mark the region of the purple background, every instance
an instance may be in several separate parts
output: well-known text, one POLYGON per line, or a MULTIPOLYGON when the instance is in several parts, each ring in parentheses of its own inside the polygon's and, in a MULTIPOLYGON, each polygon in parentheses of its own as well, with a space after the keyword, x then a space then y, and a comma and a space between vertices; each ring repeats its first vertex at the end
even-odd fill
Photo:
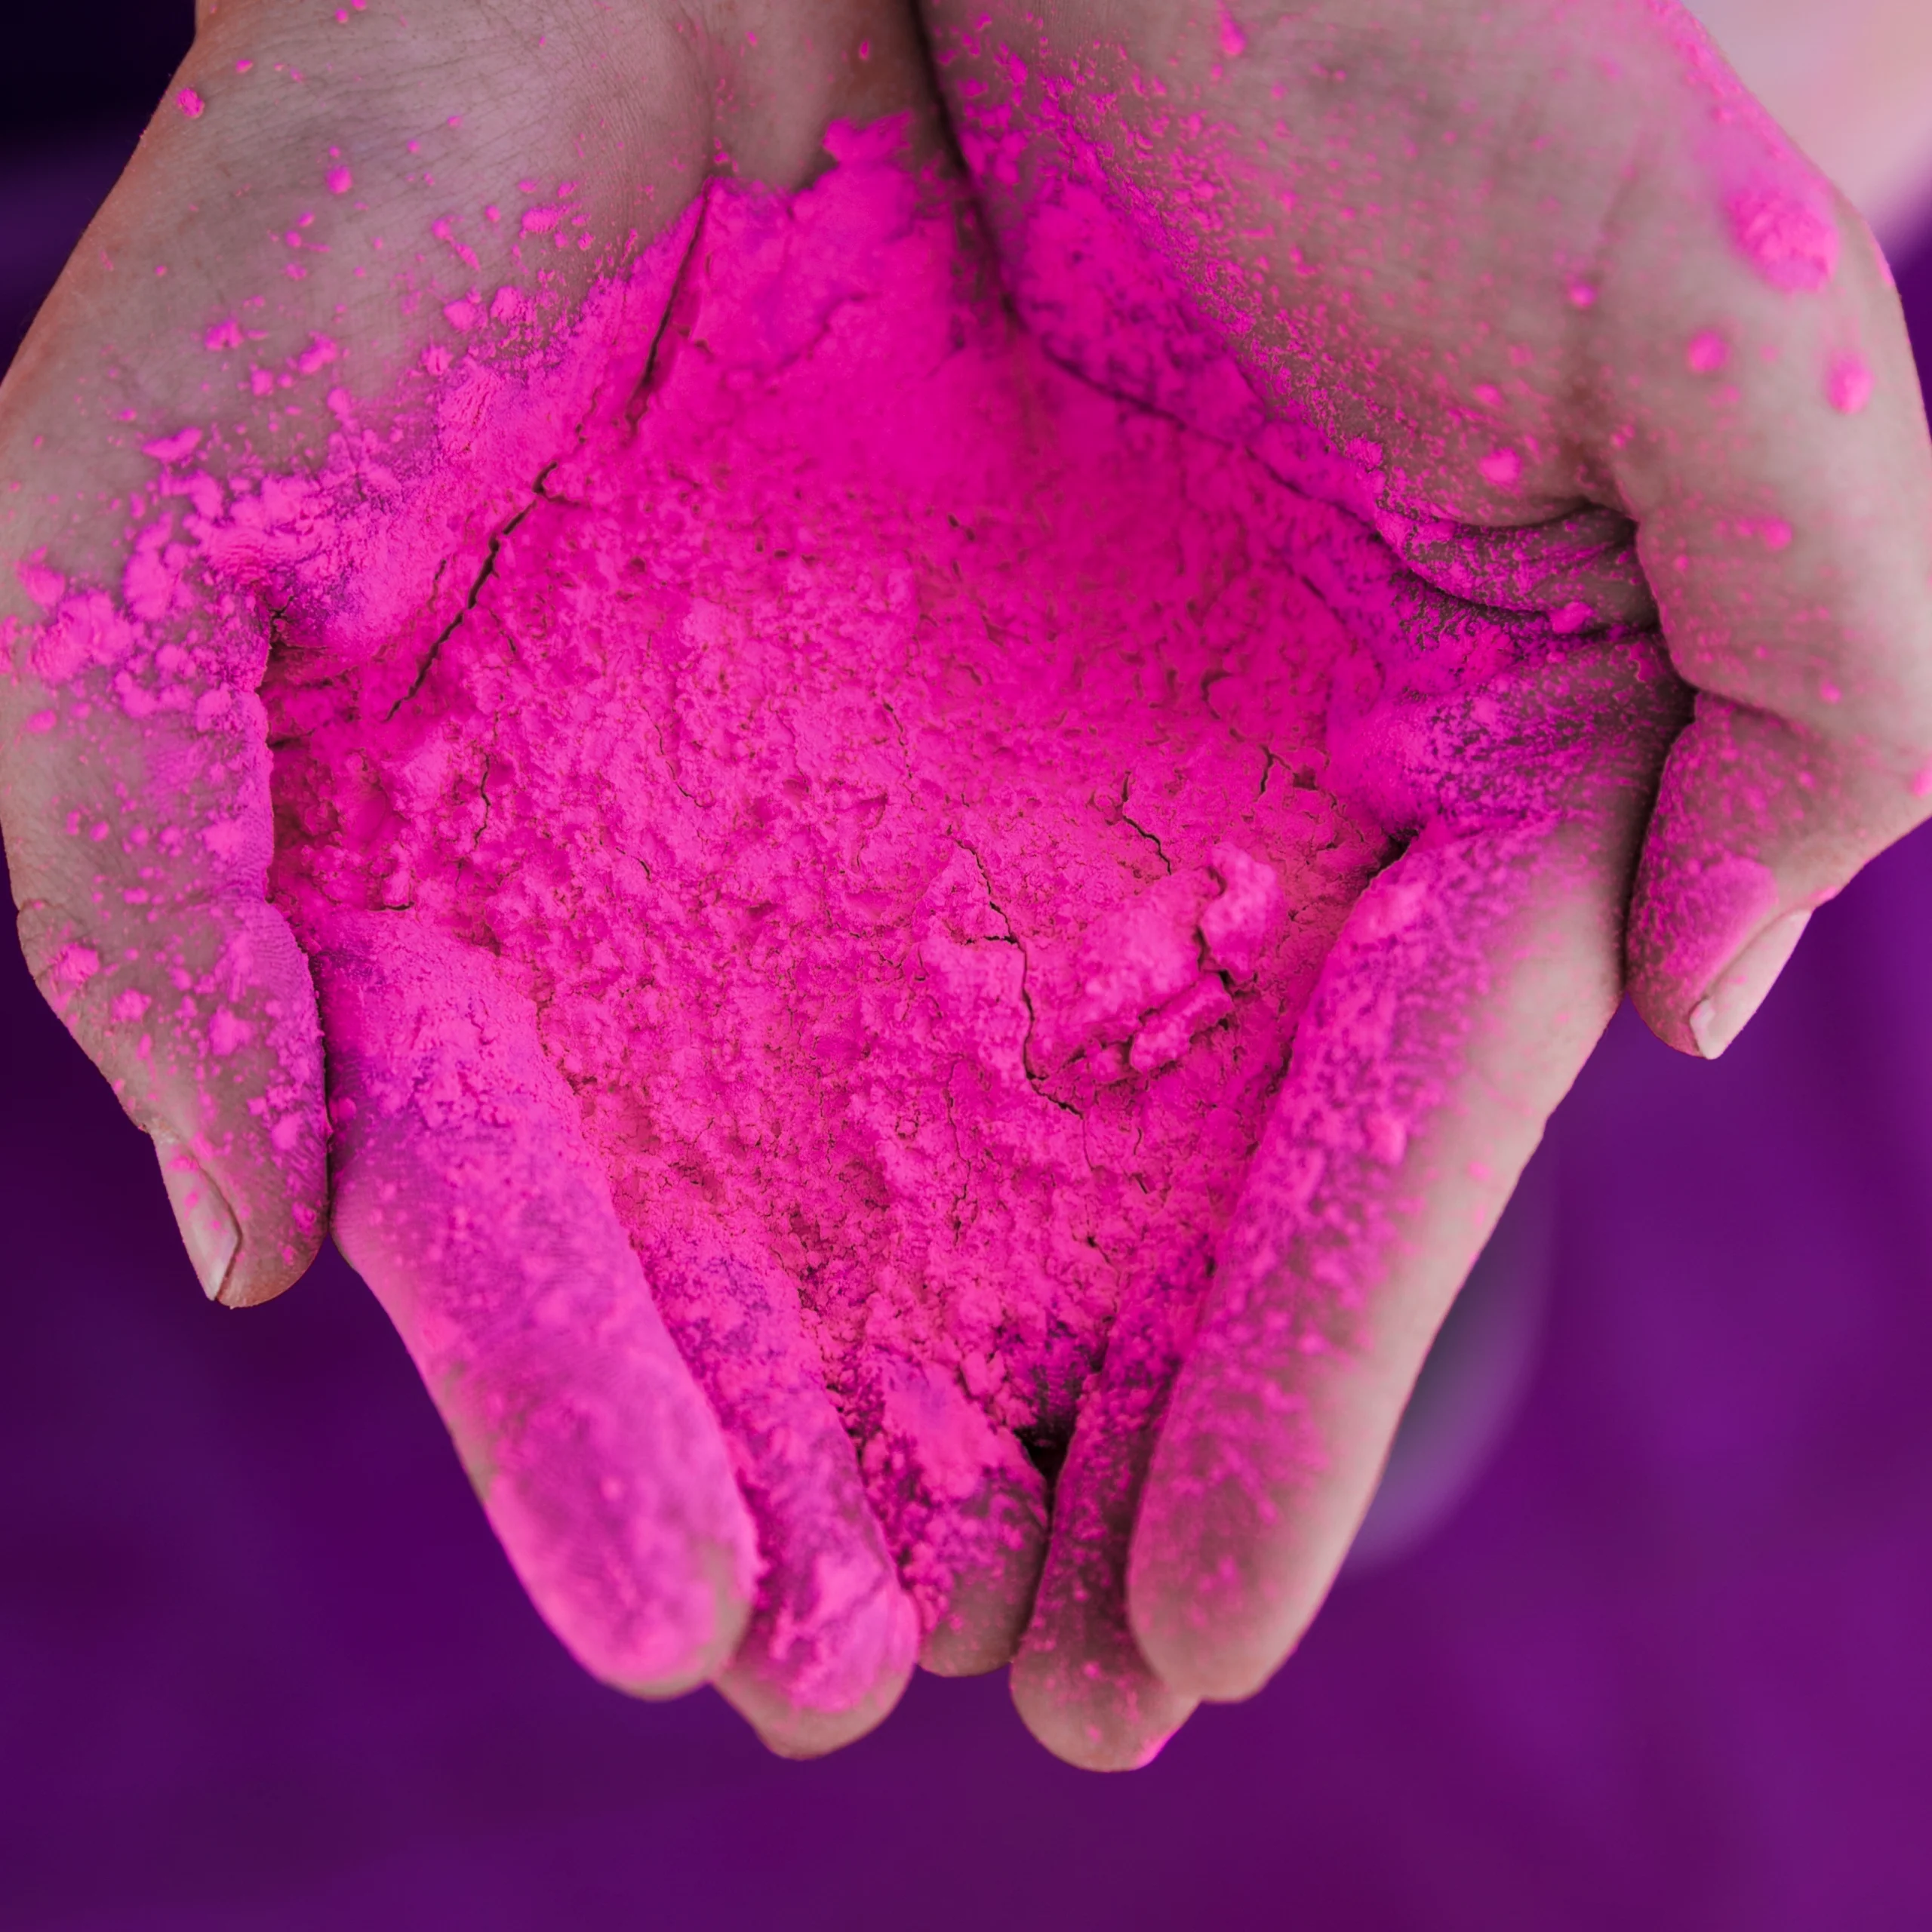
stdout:
MULTIPOLYGON (((1555 1283, 1534 1384, 1496 1459, 1448 1527, 1408 1557, 1342 1583, 1297 1657, 1252 1704, 1203 1712, 1146 1773, 1102 1780, 1060 1767, 1025 1737, 998 1679, 918 1680, 882 1732, 818 1764, 778 1763, 709 1692, 667 1707, 632 1704, 580 1675, 525 1604, 383 1318, 333 1255, 283 1302, 242 1316, 206 1307, 179 1252, 149 1150, 37 998, 9 942, 0 971, 0 1924, 102 1932, 324 1932, 324 1928, 884 1927, 1237 1925, 1351 1928, 1925 1927, 1932 1916, 1932 838, 1892 853, 1823 912, 1757 1026, 1714 1068, 1672 1056, 1625 1014, 1556 1120, 1542 1161, 1557 1205, 1555 1283)), ((112 38, 113 7, 82 8, 0 82, 1 355, 125 153, 128 114, 155 95, 175 39, 112 38)), ((1902 276, 1922 349, 1932 349, 1932 254, 1902 276)))

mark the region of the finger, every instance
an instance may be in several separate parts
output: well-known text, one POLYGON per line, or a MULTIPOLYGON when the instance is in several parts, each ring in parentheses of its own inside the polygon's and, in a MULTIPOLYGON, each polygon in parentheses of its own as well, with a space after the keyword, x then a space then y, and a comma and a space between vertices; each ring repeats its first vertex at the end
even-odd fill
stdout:
POLYGON ((310 975, 285 924, 263 902, 272 835, 262 688, 272 618, 285 643, 371 650, 422 623, 431 637, 460 608, 461 569, 569 439, 598 376, 594 353, 545 389, 532 329, 557 342, 574 330, 583 297, 685 207, 710 153, 706 88, 669 22, 563 10, 547 36, 435 1, 331 18, 250 5, 212 11, 137 152, 6 373, 0 417, 0 799, 24 944, 37 978, 162 1154, 163 1177, 205 1287, 230 1304, 265 1300, 300 1275, 326 1230, 321 1063, 310 975), (507 358, 532 379, 496 392, 486 438, 429 394, 425 371, 441 367, 460 389, 469 345, 491 353, 515 341, 507 358), (518 205, 517 182, 576 184, 571 223, 524 272, 518 222, 488 219, 518 205), (386 245, 410 251, 408 288, 372 269, 386 245), (515 325, 474 315, 484 278, 515 325), (634 112, 652 128, 649 154, 628 134, 634 112), (469 99, 451 112, 452 72, 469 99))
POLYGON ((891 1355, 876 1365, 862 1460, 869 1489, 906 1586, 920 1614, 921 1664, 939 1675, 971 1675, 994 1669, 1012 1658, 1030 1611, 1048 1534, 1045 1483, 1011 1432, 993 1426, 947 1369, 891 1355))
MULTIPOLYGON (((1890 279, 1863 224, 1792 155, 1766 157, 1749 189, 1810 252, 1757 260, 1736 235, 1737 195, 1706 195, 1676 260, 1653 246, 1654 297, 1675 321, 1667 367, 1640 364, 1650 395, 1617 460, 1617 485, 1639 522, 1638 550, 1657 598, 1673 665, 1700 693, 1694 721, 1672 750, 1636 881, 1629 930, 1630 991, 1653 1030, 1678 1048, 1712 1058, 1735 1037, 1777 976, 1813 909, 1932 808, 1932 466, 1913 361, 1890 279)), ((1654 310, 1606 318, 1606 329, 1658 333, 1654 310)))
POLYGON ((730 1256, 717 1238, 660 1230, 646 1244, 644 1257, 655 1301, 723 1426, 765 1562, 749 1626, 716 1686, 776 1753, 795 1758, 820 1755, 857 1739, 884 1719, 902 1694, 915 1660, 919 1630, 863 1491, 854 1447, 823 1387, 822 1371, 803 1331, 795 1289, 777 1270, 730 1256))
POLYGON ((666 1331, 583 1138, 574 1100, 543 1052, 531 1011, 487 958, 397 915, 340 917, 317 934, 314 949, 330 1061, 337 1239, 395 1322, 442 1414, 510 1561, 549 1626, 588 1669, 614 1686, 644 1697, 672 1696, 716 1675, 743 1636, 757 1571, 755 1540, 717 1423, 666 1331))
POLYGON ((132 1119, 154 1139, 170 1201, 205 1293, 232 1306, 268 1300, 300 1278, 327 1231, 321 1060, 311 974, 285 921, 264 900, 272 838, 265 721, 250 681, 260 675, 260 643, 248 635, 192 637, 170 646, 168 632, 38 571, 30 579, 47 605, 39 622, 14 633, 14 677, 0 722, 0 796, 23 953, 42 992, 109 1081, 132 1119))
POLYGON ((1015 1705, 1031 1733, 1057 1756, 1084 1769, 1127 1770, 1146 1765, 1192 1712, 1197 1700, 1164 1684, 1145 1660, 1129 1627, 1125 1578, 1135 1515, 1153 1445, 1186 1339, 1173 1308, 1155 1298, 1124 1314, 1111 1337, 1097 1386, 1083 1399, 1078 1426, 1056 1490, 1051 1540, 1038 1592, 1010 1682, 1015 1705))
POLYGON ((1131 1627, 1154 1671, 1177 1691, 1214 1699, 1247 1696, 1278 1666, 1315 1614, 1361 1519, 1428 1346, 1543 1128, 1617 1004, 1622 909, 1654 763, 1675 721, 1669 679, 1646 674, 1641 646, 1587 651, 1550 675, 1571 685, 1487 771, 1479 750, 1506 695, 1498 680, 1435 710, 1391 705, 1364 728, 1385 740, 1377 768, 1438 763, 1467 787, 1426 819, 1407 853, 1373 882, 1346 921, 1299 1026, 1290 1070, 1218 1256, 1213 1297, 1177 1388, 1152 1462, 1128 1570, 1131 1627))
POLYGON ((986 1674, 1013 1660, 1032 1612, 1048 1546, 1048 1521, 1045 1486, 1035 1470, 1008 1466, 984 1475, 977 1488, 949 1512, 930 1517, 909 1567, 928 1585, 932 1614, 918 1653, 921 1666, 938 1676, 961 1677, 986 1674))

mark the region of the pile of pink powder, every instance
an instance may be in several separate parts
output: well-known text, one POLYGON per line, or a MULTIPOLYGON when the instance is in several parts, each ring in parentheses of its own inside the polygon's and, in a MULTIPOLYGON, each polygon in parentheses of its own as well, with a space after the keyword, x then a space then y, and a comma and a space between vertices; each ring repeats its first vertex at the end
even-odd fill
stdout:
POLYGON ((1118 1311, 1147 1294, 1198 1298, 1332 936, 1385 848, 1322 788, 1329 688, 1351 640, 1295 568, 1337 515, 1289 490, 1251 456, 1096 391, 1054 365, 1010 319, 961 188, 910 176, 881 138, 845 137, 841 165, 796 198, 713 188, 641 389, 602 397, 574 454, 550 470, 496 546, 465 612, 430 651, 398 649, 302 694, 277 756, 278 898, 303 928, 336 908, 398 909, 491 955, 531 1001, 646 1264, 666 1235, 715 1240, 754 1271, 789 1278, 887 1538, 918 1598, 926 1525, 995 1467, 1036 1482, 1017 1445, 1063 1437, 1118 1311))

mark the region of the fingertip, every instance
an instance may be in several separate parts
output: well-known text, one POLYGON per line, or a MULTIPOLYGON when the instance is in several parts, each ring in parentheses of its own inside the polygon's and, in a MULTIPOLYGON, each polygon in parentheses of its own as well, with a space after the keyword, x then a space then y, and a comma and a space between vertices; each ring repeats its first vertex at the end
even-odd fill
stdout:
POLYGON ((1047 1549, 1048 1523, 1041 1491, 998 1473, 989 1480, 980 1498, 961 1508, 955 1534, 962 1543, 970 1534, 971 1549, 955 1550, 956 1566, 949 1596, 924 1638, 918 1660, 923 1668, 937 1676, 962 1677, 989 1673, 1014 1658, 1031 1614, 1047 1549))
MULTIPOLYGON (((684 1695, 722 1672, 743 1641, 752 1613, 755 1563, 749 1521, 728 1477, 718 1482, 702 1443, 691 1467, 660 1474, 629 1444, 590 1441, 541 1415, 497 1434, 486 1455, 501 1457, 501 1467, 483 1468, 465 1439, 475 1432, 455 1391, 447 1390, 440 1404, 498 1540, 541 1617, 578 1663, 600 1681, 629 1696, 654 1702, 684 1695), (625 1465, 641 1466, 628 1479, 617 1472, 625 1465)), ((651 1390, 644 1403, 657 1407, 662 1393, 651 1390)))
POLYGON ((1260 1692, 1291 1654, 1301 1633, 1299 1627, 1286 1638, 1278 1630, 1254 1630, 1238 1611, 1220 1603, 1218 1620, 1202 1616, 1198 1606, 1185 1601, 1189 1592, 1143 1586, 1137 1590, 1130 1580, 1128 1621, 1137 1644, 1160 1680, 1196 1701, 1221 1703, 1244 1701, 1260 1692))
POLYGON ((211 1301, 230 1309, 254 1307, 273 1301, 300 1280, 315 1260, 329 1227, 325 1162, 318 1127, 308 1136, 315 1143, 313 1161, 291 1164, 294 1171, 275 1173, 267 1187, 238 1190, 243 1203, 238 1214, 214 1172, 162 1131, 153 1137, 177 1223, 204 1292, 211 1301))
POLYGON ((1755 937, 1721 973, 1689 1015, 1688 1027, 1699 1053, 1708 1060, 1718 1058, 1754 1017, 1789 960, 1812 915, 1807 909, 1781 915, 1755 937))
POLYGON ((1279 1413, 1267 1405, 1251 1417, 1207 1375, 1182 1388, 1153 1460, 1125 1567, 1124 1619, 1140 1653, 1164 1682, 1201 1701, 1241 1702, 1259 1692, 1287 1659, 1320 1610, 1367 1506, 1395 1419, 1383 1429, 1361 1425, 1327 1435, 1318 1447, 1297 1432, 1282 1432, 1279 1413))
POLYGON ((1047 1546, 1048 1484, 1011 1430, 993 1422, 947 1368, 890 1354, 874 1361, 874 1420, 869 1422, 862 1460, 873 1509, 924 1630, 919 1663, 934 1675, 965 1677, 993 1670, 1011 1660, 1030 1615, 1047 1546))
POLYGON ((164 1185, 182 1241, 206 1297, 211 1301, 223 1302, 241 1239, 240 1229, 226 1200, 188 1147, 168 1129, 156 1128, 151 1134, 164 1185))
POLYGON ((1675 869, 1660 860, 1641 874, 1631 915, 1627 975, 1631 1001, 1651 1031, 1665 1044, 1689 1057, 1714 1061, 1728 1049, 1757 1014, 1794 953, 1812 915, 1810 903, 1780 911, 1779 881, 1770 868, 1755 861, 1724 859, 1704 866, 1694 879, 1671 876, 1675 869))
POLYGON ((245 1239, 220 1292, 209 1297, 223 1308, 238 1309, 261 1306, 279 1298, 306 1275, 319 1251, 319 1244, 306 1243, 299 1251, 286 1244, 269 1260, 259 1262, 249 1253, 245 1239))
POLYGON ((760 1561, 755 1605, 738 1649, 715 1678, 715 1686, 777 1755, 808 1758, 837 1749, 875 1727, 897 1703, 916 1660, 919 1626, 866 1496, 853 1444, 825 1388, 820 1364, 804 1334, 795 1284, 755 1249, 736 1247, 714 1226, 688 1226, 658 1203, 641 1251, 656 1305, 697 1377, 729 1444, 739 1491, 754 1527, 760 1561))
MULTIPOLYGON (((1705 1057, 1692 1020, 1726 968, 1777 915, 1780 897, 1779 878, 1770 866, 1756 859, 1712 849, 1696 831, 1699 814, 1687 808, 1678 769, 1667 768, 1665 789, 1646 837, 1631 896, 1626 940, 1626 979, 1632 1004, 1659 1039, 1690 1057, 1705 1057)), ((1680 748, 1674 755, 1677 768, 1695 761, 1680 748)))
POLYGON ((1287 1653, 1300 1629, 1281 1630, 1278 1583, 1295 1572, 1280 1561, 1283 1513, 1275 1483, 1262 1473, 1286 1446, 1267 1435, 1277 1417, 1245 1429, 1239 1409, 1218 1396, 1200 1344, 1177 1390, 1149 1467, 1122 1564, 1121 1620, 1137 1651, 1159 1678, 1186 1697, 1215 1701, 1240 1700, 1258 1689, 1287 1653), (1217 1421, 1235 1426, 1232 1440, 1217 1421))
POLYGON ((111 1085, 126 1113, 153 1140, 162 1180, 189 1260, 205 1296, 226 1307, 253 1306, 275 1298, 311 1266, 328 1232, 328 1181, 320 1022, 309 963, 282 914, 260 899, 217 897, 141 934, 134 946, 40 900, 23 906, 18 921, 21 947, 44 997, 111 1085))
POLYGON ((789 1761, 804 1762, 827 1756, 869 1734, 891 1712, 910 1677, 909 1669, 906 1677, 883 1691, 880 1697, 844 1712, 831 1713, 766 1706, 755 1696, 743 1695, 728 1674, 718 1679, 716 1687, 725 1700, 751 1727, 759 1741, 773 1755, 789 1761))
POLYGON ((781 1758, 801 1761, 827 1755, 868 1734, 888 1716, 905 1691, 917 1658, 919 1625, 911 1602, 890 1577, 884 1577, 862 1613, 848 1615, 840 1624, 841 1649, 829 1669, 802 1674, 785 1650, 783 1638, 763 1617, 755 1618, 740 1650, 715 1681, 720 1694, 749 1722, 767 1748, 781 1758))
POLYGON ((1199 1700, 1164 1681, 1128 1644, 1103 1658, 1087 1647, 1071 1650, 1044 1636, 1030 1634, 1012 1667, 1009 1689, 1015 1708, 1031 1735, 1056 1756, 1078 1768, 1099 1772, 1138 1770, 1149 1764, 1195 1709, 1199 1700))
POLYGON ((547 1623, 586 1670, 611 1687, 641 1701, 667 1701, 687 1694, 721 1675, 743 1641, 754 1609, 741 1546, 728 1537, 691 1537, 652 1578, 651 1615, 645 1618, 613 1617, 576 1582, 549 1587, 533 1580, 526 1549, 512 1552, 522 1577, 547 1623))
POLYGON ((1659 998, 1653 990, 1647 987, 1641 992, 1634 983, 1628 989, 1632 1005, 1646 1027, 1660 1042, 1675 1051, 1693 1058, 1703 1058, 1690 1028, 1689 1014, 1683 1001, 1669 998, 1659 998))
POLYGON ((320 1132, 314 1131, 315 1158, 288 1170, 237 1152, 232 1142, 222 1155, 209 1152, 158 1124, 150 1130, 163 1182, 184 1247, 205 1294, 211 1301, 228 1308, 256 1307, 278 1297, 305 1274, 318 1253, 328 1225, 320 1132))
POLYGON ((1137 1642, 1127 1614, 1126 1573, 1151 1453, 1181 1356, 1184 1303, 1158 1294, 1136 1300, 1115 1324, 1102 1376, 1084 1395, 1079 1420, 1054 1485, 1050 1541, 1029 1622, 1011 1673, 1010 1689, 1017 1710, 1033 1737, 1061 1760, 1083 1769, 1125 1771, 1149 1764, 1195 1707, 1196 1697, 1164 1678, 1137 1642))
POLYGON ((1127 1585, 1127 1622, 1136 1645, 1154 1673, 1183 1695, 1207 1702, 1241 1702, 1260 1691, 1290 1654, 1312 1616, 1280 1615, 1275 1607, 1258 1603, 1253 1585, 1230 1560, 1211 1564, 1198 1549, 1169 1548, 1151 1563, 1143 1555, 1144 1543, 1137 1537, 1127 1585))

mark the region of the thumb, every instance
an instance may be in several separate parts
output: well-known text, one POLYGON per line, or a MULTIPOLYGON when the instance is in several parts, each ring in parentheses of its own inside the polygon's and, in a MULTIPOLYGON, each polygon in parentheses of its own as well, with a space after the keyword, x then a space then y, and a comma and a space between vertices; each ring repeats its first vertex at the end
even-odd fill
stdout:
POLYGON ((1833 897, 1863 864, 1925 817, 1921 774, 1932 752, 1932 734, 1894 737, 1889 729, 1831 737, 1814 727, 1706 693, 1699 693, 1692 722, 1672 748, 1640 860, 1627 934, 1632 998, 1653 1030, 1669 1044, 1709 1060, 1720 1056, 1753 1016, 1792 955, 1816 906, 1833 897))
POLYGON ((1648 303, 1632 303, 1629 320, 1647 339, 1648 426, 1626 446, 1619 483, 1639 523, 1638 550, 1658 602, 1673 666, 1697 693, 1692 720, 1672 748, 1640 859, 1628 926, 1627 968, 1632 1000, 1655 1032, 1680 1050, 1715 1058, 1747 1023, 1788 959, 1812 911, 1932 809, 1932 457, 1909 345, 1883 260, 1854 213, 1816 182, 1792 184, 1786 226, 1804 217, 1815 248, 1783 281, 1716 226, 1684 250, 1669 328, 1648 303))
POLYGON ((210 1298, 235 1307, 272 1299, 305 1272, 326 1229, 321 1067, 314 996, 307 963, 282 916, 261 900, 234 897, 185 908, 130 934, 100 918, 80 919, 45 899, 29 900, 19 915, 22 948, 40 990, 109 1082, 130 1117, 153 1138, 168 1196, 197 1276, 210 1298))
POLYGON ((210 1298, 238 1306, 271 1299, 303 1273, 327 1229, 322 1066, 315 998, 308 964, 286 921, 265 898, 272 835, 266 714, 249 684, 259 675, 260 638, 180 644, 137 626, 102 592, 70 589, 45 571, 32 577, 45 615, 24 629, 0 616, 0 641, 11 645, 12 675, 0 688, 0 806, 23 953, 42 993, 104 1075, 131 1118, 155 1139, 164 1181, 198 1275, 210 1298))

